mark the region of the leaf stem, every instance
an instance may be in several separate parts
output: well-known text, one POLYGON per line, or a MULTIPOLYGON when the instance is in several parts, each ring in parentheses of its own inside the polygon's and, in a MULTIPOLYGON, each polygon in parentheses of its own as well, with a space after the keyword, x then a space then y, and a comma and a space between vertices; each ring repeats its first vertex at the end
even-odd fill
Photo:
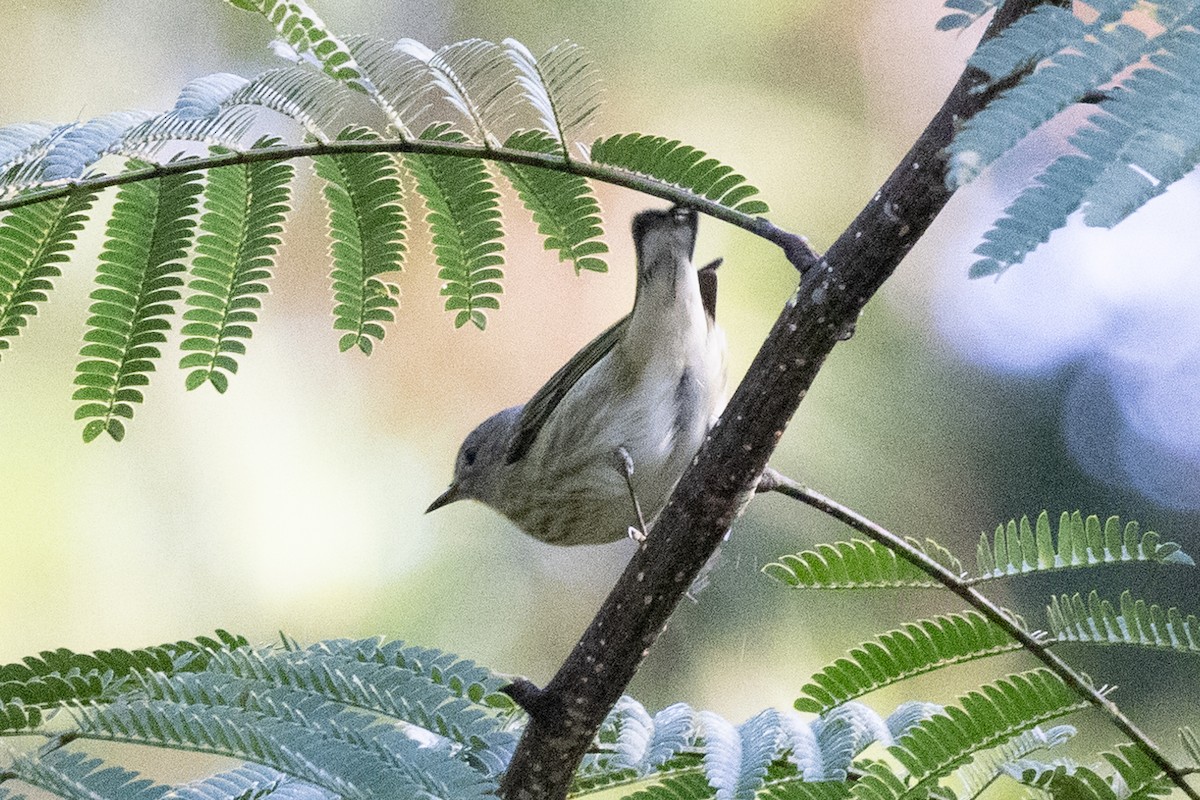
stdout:
POLYGON ((782 248, 790 263, 802 270, 818 262, 820 258, 803 237, 785 231, 764 218, 742 213, 675 185, 614 167, 564 158, 559 153, 539 153, 485 145, 416 139, 412 140, 343 140, 306 142, 300 145, 254 149, 179 160, 109 175, 101 174, 44 189, 28 191, 7 199, 0 199, 0 212, 81 192, 90 192, 180 173, 208 170, 223 166, 357 153, 407 153, 481 159, 529 166, 567 173, 632 190, 688 207, 773 242, 782 248))
POLYGON ((1200 794, 1186 782, 1187 772, 1174 765, 1148 736, 1143 732, 1103 693, 1050 649, 1052 642, 1048 642, 1018 626, 1007 613, 964 580, 897 535, 848 507, 769 468, 764 472, 758 488, 758 492, 773 491, 804 503, 844 523, 856 531, 889 548, 937 580, 994 623, 1000 626, 1036 658, 1093 706, 1109 717, 1113 724, 1159 766, 1175 785, 1193 800, 1200 800, 1200 794))

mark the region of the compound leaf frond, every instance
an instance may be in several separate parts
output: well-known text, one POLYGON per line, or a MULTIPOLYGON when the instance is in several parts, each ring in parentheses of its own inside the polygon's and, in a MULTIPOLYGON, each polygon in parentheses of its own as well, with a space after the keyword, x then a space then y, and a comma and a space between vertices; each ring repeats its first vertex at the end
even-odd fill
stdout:
POLYGON ((620 168, 667 182, 744 214, 763 214, 770 210, 767 204, 757 199, 747 199, 759 193, 758 189, 747 182, 745 178, 698 149, 664 137, 635 133, 627 133, 600 139, 593 143, 590 150, 591 159, 597 163, 620 168))
MULTIPOLYGON (((266 293, 289 202, 289 185, 295 169, 287 162, 256 162, 217 168, 208 173, 204 203, 205 210, 200 219, 196 255, 190 267, 188 287, 192 293, 187 297, 180 349, 185 352, 179 367, 190 371, 184 382, 189 390, 209 382, 219 393, 227 390, 229 377, 238 370, 237 355, 243 355, 261 304, 257 296, 266 293)), ((270 146, 272 141, 262 141, 257 146, 270 146)))
MULTIPOLYGON (((432 230, 434 251, 439 267, 439 277, 445 282, 440 293, 446 297, 445 310, 455 312, 455 328, 470 322, 482 331, 486 325, 485 309, 499 309, 498 294, 502 293, 503 233, 500 222, 499 197, 483 160, 434 155, 408 154, 404 160, 414 175, 428 211, 427 220, 432 230)), ((465 141, 465 135, 438 124, 422 134, 422 139, 457 142, 465 141)))
POLYGON ((199 172, 184 172, 120 187, 107 229, 107 239, 99 258, 98 288, 91 293, 92 304, 77 369, 73 399, 81 401, 74 417, 89 420, 83 430, 84 441, 91 441, 105 431, 117 442, 125 436, 125 421, 132 418, 135 404, 143 402, 142 390, 161 355, 160 348, 180 297, 182 260, 191 244, 201 183, 199 172))
MULTIPOLYGON (((338 341, 342 352, 356 346, 369 356, 375 343, 385 336, 383 324, 393 322, 399 288, 396 284, 379 279, 381 274, 399 271, 406 248, 405 237, 407 218, 403 208, 399 171, 393 157, 385 152, 318 156, 314 161, 315 171, 326 183, 324 193, 328 205, 331 243, 334 330, 348 331, 338 341)), ((339 140, 369 140, 379 138, 365 128, 348 128, 339 135, 339 140)))

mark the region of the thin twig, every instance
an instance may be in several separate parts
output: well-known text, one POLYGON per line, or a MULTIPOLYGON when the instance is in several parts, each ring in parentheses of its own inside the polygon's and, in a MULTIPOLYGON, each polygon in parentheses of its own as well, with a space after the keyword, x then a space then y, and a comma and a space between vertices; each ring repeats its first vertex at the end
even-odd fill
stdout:
POLYGON ((1028 651, 1093 706, 1102 712, 1152 760, 1158 765, 1177 787, 1194 800, 1200 800, 1200 794, 1185 781, 1186 772, 1170 762, 1148 735, 1144 733, 1110 700, 1050 649, 1052 643, 1045 642, 1016 624, 1008 614, 963 579, 905 540, 850 508, 769 468, 759 483, 758 492, 773 491, 802 502, 838 520, 903 557, 949 589, 1019 642, 1028 651))
POLYGON ((791 263, 800 271, 817 262, 818 256, 804 238, 783 230, 763 218, 745 214, 673 184, 598 163, 563 159, 560 154, 550 154, 464 143, 427 140, 335 140, 283 147, 262 148, 172 161, 143 168, 67 182, 45 189, 27 191, 8 199, 0 199, 0 212, 63 197, 78 192, 91 192, 166 176, 213 169, 222 166, 281 161, 325 155, 376 153, 405 153, 490 160, 568 173, 633 190, 690 208, 760 236, 780 246, 791 263))

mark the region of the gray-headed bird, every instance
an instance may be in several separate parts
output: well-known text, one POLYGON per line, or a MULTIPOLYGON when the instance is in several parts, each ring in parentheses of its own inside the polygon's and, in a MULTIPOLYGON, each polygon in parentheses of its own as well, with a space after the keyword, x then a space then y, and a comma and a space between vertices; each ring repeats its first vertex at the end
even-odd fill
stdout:
POLYGON ((642 539, 723 407, 726 379, 724 334, 715 323, 717 261, 697 271, 692 262, 698 222, 696 211, 678 207, 640 212, 631 225, 637 260, 637 282, 633 310, 570 358, 527 403, 493 414, 466 437, 458 452, 451 486, 429 506, 428 512, 465 497, 478 500, 505 515, 526 533, 544 542, 567 545, 607 543, 627 536, 642 539))

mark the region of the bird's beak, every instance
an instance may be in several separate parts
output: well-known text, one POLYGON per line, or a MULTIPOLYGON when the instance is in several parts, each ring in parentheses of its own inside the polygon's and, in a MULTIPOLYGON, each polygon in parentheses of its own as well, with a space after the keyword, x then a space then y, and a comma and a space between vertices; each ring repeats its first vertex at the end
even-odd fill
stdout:
POLYGON ((452 483, 447 490, 435 499, 426 510, 426 514, 434 511, 448 504, 460 499, 459 487, 457 483, 452 483))

